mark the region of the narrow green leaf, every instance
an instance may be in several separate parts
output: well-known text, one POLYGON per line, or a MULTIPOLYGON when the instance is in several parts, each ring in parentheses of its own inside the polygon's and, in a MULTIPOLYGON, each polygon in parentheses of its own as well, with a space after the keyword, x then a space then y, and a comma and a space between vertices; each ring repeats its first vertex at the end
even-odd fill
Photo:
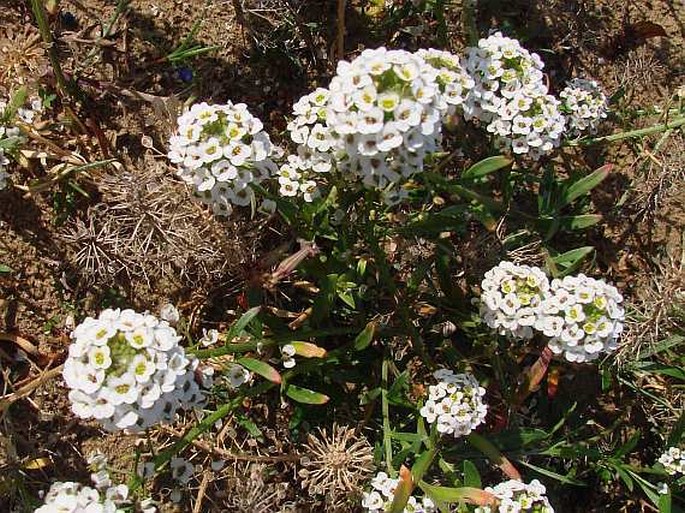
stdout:
POLYGON ((339 291, 338 293, 338 297, 347 305, 352 309, 356 309, 356 306, 355 301, 353 296, 350 292, 346 291, 339 291))
POLYGON ((580 179, 567 188, 567 189, 559 200, 558 208, 561 208, 569 204, 575 200, 591 191, 595 187, 600 184, 603 180, 607 178, 613 167, 613 164, 606 164, 588 175, 580 179))
POLYGON ((229 342, 234 338, 240 335, 254 318, 258 315, 260 311, 260 307, 253 307, 243 314, 231 327, 226 335, 226 340, 229 342))
POLYGON ((485 506, 494 504, 496 499, 493 495, 481 489, 471 487, 449 488, 451 487, 433 486, 421 481, 418 486, 433 500, 440 503, 460 503, 465 502, 471 504, 485 506))
POLYGON ((28 92, 26 87, 21 87, 12 95, 10 101, 2 112, 0 112, 0 120, 4 123, 11 121, 15 117, 17 112, 25 103, 28 97, 28 92))
POLYGON ((500 155, 486 158, 475 164, 462 173, 461 178, 470 180, 482 177, 508 166, 512 163, 512 160, 504 156, 500 155))
POLYGON ((671 431, 668 438, 667 446, 677 446, 680 442, 682 438, 683 432, 685 432, 685 411, 683 411, 671 431))
POLYGON ((13 269, 6 265, 2 264, 0 264, 0 273, 10 273, 14 271, 13 269))
POLYGON ((303 404, 320 405, 326 404, 330 399, 327 395, 320 393, 301 387, 295 385, 289 384, 285 391, 286 395, 292 399, 303 404))
POLYGON ((564 216, 557 218, 559 224, 559 228, 569 231, 581 230, 592 226, 598 223, 602 220, 602 215, 598 214, 582 214, 584 215, 568 216, 564 216))
POLYGON ((589 254, 594 251, 594 246, 584 246, 560 254, 553 257, 552 259, 554 263, 566 269, 575 267, 589 254))
POLYGON ((563 483, 578 486, 588 486, 584 482, 565 476, 549 470, 542 467, 539 467, 523 460, 516 460, 521 464, 531 469, 538 473, 550 478, 554 479, 563 483))
POLYGON ((314 344, 309 342, 304 342, 296 341, 290 343, 294 348, 297 355, 307 358, 324 358, 328 352, 326 350, 314 344))
POLYGON ((418 482, 422 480, 423 477, 429 469, 437 453, 437 448, 433 446, 433 448, 423 453, 417 458, 412 467, 411 472, 412 477, 414 482, 418 482))
POLYGON ((521 480, 521 475, 514 465, 486 438, 474 432, 472 432, 467 438, 468 442, 485 455, 492 463, 496 465, 511 479, 521 480))
POLYGON ((247 357, 237 359, 237 363, 261 376, 275 384, 280 384, 282 380, 281 376, 277 370, 267 363, 262 361, 247 357))
POLYGON ((685 336, 677 334, 671 336, 644 350, 639 352, 638 356, 638 360, 643 360, 667 350, 677 346, 685 342, 685 336))
POLYGON ((354 344, 354 348, 359 351, 364 349, 369 346, 371 342, 372 342, 376 332, 376 323, 371 320, 366 326, 359 334, 355 339, 354 344))
POLYGON ((626 485, 626 486, 631 493, 634 489, 634 481, 626 471, 618 465, 613 466, 622 482, 626 485))
POLYGON ((263 442, 264 440, 264 436, 262 432, 258 426, 254 422, 244 415, 240 414, 235 414, 234 418, 251 436, 251 437, 263 442))
POLYGON ((672 497, 670 493, 666 494, 660 494, 658 503, 659 513, 671 513, 672 509, 672 497))
POLYGON ((479 472, 477 468, 472 462, 468 460, 464 460, 463 464, 464 484, 467 487, 482 488, 482 483, 481 478, 479 472))

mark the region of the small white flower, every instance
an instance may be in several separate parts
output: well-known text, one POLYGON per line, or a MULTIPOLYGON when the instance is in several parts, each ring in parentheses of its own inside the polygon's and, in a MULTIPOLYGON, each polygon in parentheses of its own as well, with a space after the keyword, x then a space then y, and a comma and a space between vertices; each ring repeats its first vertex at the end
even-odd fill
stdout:
POLYGON ((178 323, 180 319, 180 315, 178 311, 174 305, 170 303, 166 303, 161 307, 160 312, 160 319, 167 321, 170 325, 174 326, 178 323))
POLYGON ((187 484, 194 475, 194 468, 191 463, 186 460, 182 458, 175 457, 171 459, 170 466, 172 478, 182 484, 187 484))

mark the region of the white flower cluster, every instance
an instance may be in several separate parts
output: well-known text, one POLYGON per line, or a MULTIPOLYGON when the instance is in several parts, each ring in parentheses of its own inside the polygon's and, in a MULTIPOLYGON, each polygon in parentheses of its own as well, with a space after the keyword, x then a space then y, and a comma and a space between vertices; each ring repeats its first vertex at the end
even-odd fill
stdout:
MULTIPOLYGON (((391 478, 384 472, 380 471, 371 481, 372 491, 363 493, 362 503, 365 513, 382 513, 387 511, 393 500, 395 490, 400 480, 391 478)), ((432 513, 438 511, 430 498, 424 497, 420 500, 413 496, 410 496, 407 504, 404 509, 404 513, 432 513)))
POLYGON ((481 286, 482 292, 480 303, 481 316, 490 328, 497 330, 499 334, 511 336, 520 339, 531 339, 534 334, 533 328, 540 317, 540 309, 543 302, 547 297, 550 287, 548 278, 541 269, 524 265, 518 265, 504 261, 485 273, 481 286))
POLYGON ((596 81, 576 78, 567 83, 566 87, 559 93, 562 102, 561 109, 566 114, 567 124, 567 130, 575 136, 585 131, 595 132, 601 120, 607 117, 608 103, 607 97, 602 91, 596 81))
POLYGON ((95 418, 109 431, 121 430, 139 431, 160 422, 172 422, 179 407, 189 408, 201 405, 205 399, 193 376, 198 361, 187 357, 182 347, 178 345, 180 338, 166 321, 160 321, 154 315, 137 313, 132 310, 106 309, 96 319, 88 317, 74 329, 68 357, 63 370, 63 376, 70 390, 69 397, 74 413, 84 419, 95 418))
POLYGON ((420 49, 415 54, 438 71, 436 81, 446 104, 446 110, 443 116, 443 121, 449 123, 451 118, 462 111, 463 106, 467 99, 470 91, 475 85, 475 80, 466 72, 463 61, 457 56, 449 52, 435 49, 420 49))
POLYGON ((563 353, 567 360, 573 362, 586 362, 596 359, 600 353, 613 351, 617 346, 617 340, 623 329, 624 310, 621 306, 623 298, 617 289, 601 280, 597 280, 582 274, 549 281, 545 274, 538 268, 504 261, 487 272, 482 282, 482 293, 480 301, 481 316, 489 326, 501 334, 523 339, 531 339, 536 330, 549 338, 548 345, 556 355, 563 353))
POLYGON ((209 105, 203 102, 192 106, 190 110, 178 117, 178 133, 170 138, 170 149, 168 159, 179 166, 178 175, 194 188, 194 194, 202 201, 211 206, 217 215, 230 215, 233 205, 245 206, 254 201, 254 193, 250 184, 258 184, 275 173, 277 168, 270 158, 275 150, 269 138, 263 130, 263 123, 249 113, 245 104, 234 104, 230 102, 224 105, 209 105))
MULTIPOLYGON (((107 468, 107 460, 104 454, 96 452, 88 456, 88 462, 91 472, 91 479, 96 489, 73 482, 57 482, 53 484, 44 499, 44 505, 35 510, 35 513, 118 513, 130 510, 131 503, 128 499, 129 489, 125 484, 113 485, 107 468)), ((149 499, 140 503, 143 513, 155 513, 156 507, 148 505, 149 499)))
POLYGON ((659 457, 658 462, 662 464, 669 475, 673 475, 680 474, 685 475, 685 452, 679 448, 675 447, 670 447, 659 457))
POLYGON ((515 480, 510 480, 501 483, 493 487, 486 487, 485 491, 494 495, 499 501, 496 506, 480 506, 475 509, 475 513, 522 513, 526 512, 535 513, 555 513, 545 494, 547 489, 537 480, 533 480, 528 484, 515 480))
MULTIPOLYGON (((23 123, 32 124, 43 110, 42 102, 40 98, 31 99, 28 107, 21 107, 17 110, 16 115, 23 123)), ((11 120, 4 123, 0 122, 0 141, 7 139, 21 138, 21 132, 19 128, 13 124, 11 120)), ((5 153, 5 149, 0 146, 0 190, 7 188, 7 180, 9 176, 6 169, 10 162, 5 153)), ((0 118, 3 118, 8 105, 7 101, 0 99, 0 118)))
POLYGON ((548 93, 542 70, 544 65, 539 56, 526 50, 517 40, 506 37, 499 32, 479 41, 478 46, 467 49, 466 69, 475 82, 464 105, 464 115, 467 120, 475 118, 481 121, 490 133, 496 134, 499 145, 516 153, 537 159, 559 145, 565 124, 565 119, 559 109, 560 102, 548 93))
POLYGON ((482 400, 486 392, 473 375, 467 373, 457 374, 448 369, 439 369, 432 374, 438 380, 438 384, 429 386, 429 397, 419 413, 431 424, 437 422, 437 428, 438 432, 458 437, 467 435, 485 420, 487 413, 487 405, 482 400))
POLYGON ((52 484, 44 499, 44 504, 36 509, 34 513, 123 513, 128 510, 120 507, 125 505, 128 494, 128 488, 124 485, 107 488, 102 495, 98 490, 75 482, 57 482, 52 484))
POLYGON ((550 337, 549 346, 555 354, 563 353, 567 360, 573 362, 585 362, 595 360, 603 352, 610 352, 616 349, 619 336, 623 330, 624 310, 621 305, 623 298, 617 289, 602 280, 597 280, 580 273, 578 276, 565 276, 562 280, 556 279, 552 280, 549 295, 542 306, 542 315, 536 323, 536 329, 540 330, 545 336, 550 337))
POLYGON ((306 195, 304 199, 310 202, 316 195, 316 174, 336 170, 349 180, 359 179, 366 187, 382 190, 387 203, 395 203, 407 196, 401 185, 407 178, 423 170, 425 156, 438 149, 441 137, 441 118, 448 108, 437 81, 438 71, 417 55, 401 50, 389 50, 382 47, 377 49, 367 49, 351 62, 341 61, 328 89, 320 88, 299 100, 294 106, 295 117, 288 125, 292 141, 299 145, 297 153, 281 169, 279 180, 282 194, 287 196, 306 195))

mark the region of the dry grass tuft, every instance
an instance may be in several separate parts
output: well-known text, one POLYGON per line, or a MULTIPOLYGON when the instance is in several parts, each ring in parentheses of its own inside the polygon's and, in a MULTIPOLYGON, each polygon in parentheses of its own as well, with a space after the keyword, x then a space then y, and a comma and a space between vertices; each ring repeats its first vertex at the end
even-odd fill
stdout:
POLYGON ((685 180, 685 139, 681 134, 665 134, 661 140, 655 144, 653 149, 644 149, 634 164, 637 176, 634 185, 633 199, 634 213, 639 220, 649 219, 662 210, 669 204, 675 195, 682 194, 682 185, 685 180))
POLYGON ((163 278, 184 284, 195 285, 207 284, 220 278, 230 268, 238 264, 241 252, 237 250, 235 239, 221 224, 190 199, 184 187, 175 180, 165 164, 147 158, 142 168, 127 167, 119 172, 98 177, 98 186, 102 194, 102 202, 87 211, 87 221, 77 220, 67 226, 62 236, 72 251, 71 262, 87 284, 108 284, 123 274, 130 280, 143 279, 148 285, 163 278))
POLYGON ((249 463, 237 467, 234 476, 227 479, 226 497, 223 501, 224 511, 229 511, 239 513, 283 513, 296 511, 285 502, 288 494, 288 483, 270 481, 266 465, 259 463, 249 463))
POLYGON ((629 316, 617 359, 620 364, 624 364, 634 360, 640 352, 653 347, 660 341, 669 336, 674 330, 680 326, 685 316, 685 251, 676 258, 671 254, 667 259, 666 263, 657 264, 657 271, 650 276, 650 282, 644 284, 640 289, 640 295, 632 299, 632 303, 628 305, 629 316))

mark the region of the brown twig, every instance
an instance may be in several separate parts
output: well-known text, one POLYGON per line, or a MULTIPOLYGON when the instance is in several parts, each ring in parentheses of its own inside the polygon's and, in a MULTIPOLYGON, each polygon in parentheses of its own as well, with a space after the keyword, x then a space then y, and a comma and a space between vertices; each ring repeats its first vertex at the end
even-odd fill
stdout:
POLYGON ((203 474, 202 480, 199 487, 196 500, 192 512, 195 513, 200 513, 202 510, 202 505, 212 472, 206 470, 203 474))
POLYGON ((62 373, 64 365, 59 366, 43 372, 36 378, 16 391, 6 395, 0 398, 0 413, 1 413, 18 400, 28 396, 32 392, 46 382, 56 377, 62 373))
MULTIPOLYGON (((282 455, 266 456, 242 453, 236 453, 217 447, 213 447, 207 443, 197 439, 192 441, 192 444, 206 453, 215 455, 223 459, 230 459, 242 461, 259 462, 294 462, 299 461, 301 455, 294 453, 282 455)), ((182 433, 168 426, 159 426, 162 431, 177 438, 184 438, 182 433)))
POLYGON ((345 12, 347 0, 338 0, 337 5, 337 56, 338 60, 343 60, 345 52, 344 46, 345 34, 345 12))
POLYGON ((28 354, 34 356, 38 355, 38 348, 28 340, 22 337, 8 333, 0 332, 0 340, 5 340, 14 343, 28 354))

